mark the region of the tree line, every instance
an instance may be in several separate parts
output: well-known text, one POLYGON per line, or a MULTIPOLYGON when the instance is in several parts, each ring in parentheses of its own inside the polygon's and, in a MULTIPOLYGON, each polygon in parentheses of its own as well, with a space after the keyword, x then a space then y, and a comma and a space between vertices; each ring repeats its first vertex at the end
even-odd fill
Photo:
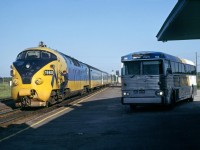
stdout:
POLYGON ((12 79, 11 77, 0 77, 0 84, 4 83, 8 83, 13 80, 12 79))

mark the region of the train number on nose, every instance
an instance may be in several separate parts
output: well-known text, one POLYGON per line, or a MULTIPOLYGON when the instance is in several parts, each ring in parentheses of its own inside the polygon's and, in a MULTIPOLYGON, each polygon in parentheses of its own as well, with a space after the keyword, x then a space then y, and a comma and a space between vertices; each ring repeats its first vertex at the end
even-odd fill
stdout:
POLYGON ((44 73, 44 75, 53 75, 53 70, 45 70, 44 73))

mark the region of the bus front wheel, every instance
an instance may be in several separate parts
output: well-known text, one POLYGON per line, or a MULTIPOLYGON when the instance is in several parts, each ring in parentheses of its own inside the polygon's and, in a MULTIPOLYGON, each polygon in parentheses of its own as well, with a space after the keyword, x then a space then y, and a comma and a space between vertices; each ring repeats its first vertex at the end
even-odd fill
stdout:
POLYGON ((173 109, 175 105, 176 101, 176 96, 174 91, 172 91, 170 97, 170 104, 168 106, 169 109, 173 109))
POLYGON ((131 110, 135 110, 137 106, 135 104, 131 104, 129 105, 131 110))

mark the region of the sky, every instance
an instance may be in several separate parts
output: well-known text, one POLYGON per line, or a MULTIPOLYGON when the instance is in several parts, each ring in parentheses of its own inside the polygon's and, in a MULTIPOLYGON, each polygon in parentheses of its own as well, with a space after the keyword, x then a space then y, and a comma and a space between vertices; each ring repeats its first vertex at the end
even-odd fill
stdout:
POLYGON ((15 60, 17 55, 23 50, 30 47, 36 47, 42 41, 49 47, 57 50, 104 71, 110 73, 113 71, 120 70, 121 64, 121 56, 138 51, 158 51, 163 52, 183 58, 191 60, 195 62, 195 53, 200 51, 199 40, 169 41, 164 43, 157 40, 156 36, 167 17, 177 2, 177 0, 0 0, 0 49, 1 53, 0 66, 0 77, 10 77, 10 66, 15 60))

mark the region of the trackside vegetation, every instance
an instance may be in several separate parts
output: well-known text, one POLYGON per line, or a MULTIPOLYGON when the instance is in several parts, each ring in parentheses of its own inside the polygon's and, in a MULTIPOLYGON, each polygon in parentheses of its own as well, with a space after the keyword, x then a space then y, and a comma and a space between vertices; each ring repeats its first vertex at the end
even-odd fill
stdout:
POLYGON ((9 98, 11 97, 11 89, 10 84, 11 78, 10 77, 6 77, 4 78, 0 78, 0 99, 9 98))
POLYGON ((197 80, 197 88, 200 89, 200 72, 198 72, 197 77, 198 77, 197 80))

